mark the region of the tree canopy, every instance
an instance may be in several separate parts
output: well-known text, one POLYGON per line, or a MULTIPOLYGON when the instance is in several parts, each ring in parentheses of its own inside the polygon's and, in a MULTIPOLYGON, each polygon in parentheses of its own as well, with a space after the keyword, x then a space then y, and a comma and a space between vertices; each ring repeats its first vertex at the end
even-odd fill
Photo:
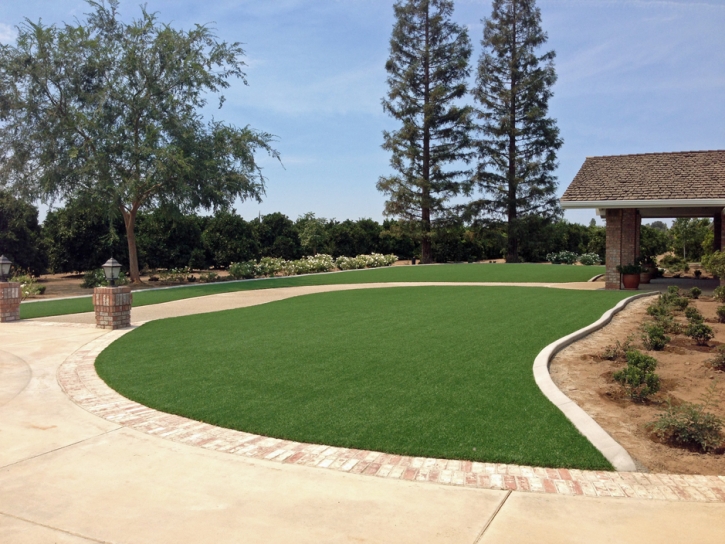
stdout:
POLYGON ((470 203, 468 210, 471 215, 506 219, 508 242, 507 261, 518 262, 519 241, 522 237, 522 216, 535 215, 552 218, 560 214, 556 193, 557 182, 553 172, 557 166, 556 153, 563 143, 554 119, 548 117, 548 104, 556 78, 554 66, 555 51, 539 52, 548 39, 541 27, 541 13, 534 0, 493 0, 491 17, 484 19, 483 50, 478 65, 477 83, 473 91, 475 99, 480 105, 479 166, 472 184, 483 192, 481 198, 470 203))
POLYGON ((470 131, 472 127, 471 107, 458 103, 467 93, 466 80, 470 72, 469 64, 471 45, 466 29, 452 21, 453 2, 449 0, 400 0, 393 5, 396 19, 390 42, 390 56, 386 64, 389 90, 382 102, 385 111, 402 124, 398 130, 384 133, 384 149, 391 152, 391 165, 397 174, 380 178, 377 188, 387 196, 384 213, 402 221, 402 225, 421 242, 421 262, 426 263, 432 261, 431 228, 436 219, 445 218, 447 202, 461 191, 462 184, 469 174, 465 167, 471 156, 470 131))
MULTIPOLYGON (((273 135, 247 127, 239 128, 214 119, 206 121, 201 113, 209 97, 229 87, 229 79, 238 78, 246 84, 241 44, 219 41, 210 27, 198 25, 189 30, 176 29, 142 7, 140 17, 127 23, 120 19, 117 0, 89 1, 91 11, 83 21, 49 26, 27 20, 20 26, 16 45, 0 45, 0 187, 7 187, 29 199, 86 199, 122 212, 128 241, 130 278, 140 282, 135 236, 135 223, 138 210, 165 205, 183 210, 228 208, 238 199, 262 199, 266 181, 254 155, 261 151, 278 158, 278 153, 271 147, 273 135)), ((219 107, 225 101, 220 94, 219 107)))

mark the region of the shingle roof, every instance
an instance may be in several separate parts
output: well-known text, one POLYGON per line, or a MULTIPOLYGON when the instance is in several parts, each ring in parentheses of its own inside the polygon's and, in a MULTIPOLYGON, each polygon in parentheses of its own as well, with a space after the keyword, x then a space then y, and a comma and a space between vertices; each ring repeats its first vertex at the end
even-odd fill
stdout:
POLYGON ((725 198, 725 150, 638 154, 614 156, 588 157, 570 185, 562 197, 561 202, 621 200, 707 199, 725 198))

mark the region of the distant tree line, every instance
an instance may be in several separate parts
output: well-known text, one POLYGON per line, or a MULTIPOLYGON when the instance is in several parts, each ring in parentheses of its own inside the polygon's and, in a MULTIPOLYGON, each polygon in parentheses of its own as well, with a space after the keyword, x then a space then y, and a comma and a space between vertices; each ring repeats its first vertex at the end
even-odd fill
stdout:
MULTIPOLYGON (((291 260, 318 253, 326 253, 335 257, 374 253, 394 253, 402 259, 420 258, 420 242, 412 237, 394 220, 386 220, 381 223, 371 219, 341 220, 320 218, 310 213, 293 220, 281 213, 267 214, 248 221, 233 212, 220 211, 213 215, 185 214, 161 208, 147 212, 139 212, 137 236, 139 263, 142 268, 225 268, 231 263, 269 256, 291 260)), ((38 220, 38 209, 4 192, 0 192, 0 254, 5 254, 21 268, 39 274, 48 271, 58 273, 80 272, 97 268, 111 256, 128 266, 128 246, 125 239, 123 219, 120 214, 109 215, 105 209, 72 202, 61 208, 49 211, 42 225, 38 220)), ((502 258, 507 248, 505 224, 474 225, 459 220, 435 225, 431 237, 434 262, 462 262, 502 258)), ((525 224, 528 233, 521 247, 522 258, 530 262, 543 262, 547 253, 566 250, 604 254, 604 228, 530 217, 525 224)))

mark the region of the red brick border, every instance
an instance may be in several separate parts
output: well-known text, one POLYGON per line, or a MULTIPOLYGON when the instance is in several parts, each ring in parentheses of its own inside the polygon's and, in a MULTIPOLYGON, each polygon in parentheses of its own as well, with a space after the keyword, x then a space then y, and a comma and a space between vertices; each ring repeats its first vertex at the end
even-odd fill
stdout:
POLYGON ((216 451, 282 463, 310 466, 386 478, 421 481, 488 489, 499 489, 596 497, 624 497, 680 501, 725 502, 725 476, 672 475, 625 472, 584 471, 403 456, 371 451, 342 448, 283 440, 218 427, 186 418, 157 411, 125 398, 109 387, 99 378, 95 370, 95 359, 105 347, 131 329, 108 332, 75 352, 59 367, 57 377, 61 387, 75 403, 90 412, 111 422, 172 441, 216 451))

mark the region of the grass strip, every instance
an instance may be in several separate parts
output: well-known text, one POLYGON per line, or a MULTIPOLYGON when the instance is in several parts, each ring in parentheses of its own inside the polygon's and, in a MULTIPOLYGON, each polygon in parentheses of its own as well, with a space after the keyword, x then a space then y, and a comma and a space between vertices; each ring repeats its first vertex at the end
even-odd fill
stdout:
POLYGON ((150 322, 115 341, 97 358, 98 374, 122 395, 159 410, 226 427, 291 440, 389 452, 395 454, 543 466, 612 470, 611 465, 540 392, 533 379, 532 364, 539 351, 551 342, 595 321, 606 311, 629 294, 620 292, 589 292, 516 287, 449 287, 393 288, 308 295, 254 307, 150 322))
MULTIPOLYGON (((386 282, 510 282, 557 283, 586 281, 596 275, 604 272, 604 266, 559 266, 540 264, 449 264, 424 266, 404 266, 295 277, 284 277, 242 282, 208 284, 159 290, 134 292, 133 306, 136 307, 201 296, 240 291, 297 286, 386 282)), ((87 312, 93 311, 92 300, 88 297, 62 300, 51 300, 20 305, 21 318, 26 319, 87 312)))

